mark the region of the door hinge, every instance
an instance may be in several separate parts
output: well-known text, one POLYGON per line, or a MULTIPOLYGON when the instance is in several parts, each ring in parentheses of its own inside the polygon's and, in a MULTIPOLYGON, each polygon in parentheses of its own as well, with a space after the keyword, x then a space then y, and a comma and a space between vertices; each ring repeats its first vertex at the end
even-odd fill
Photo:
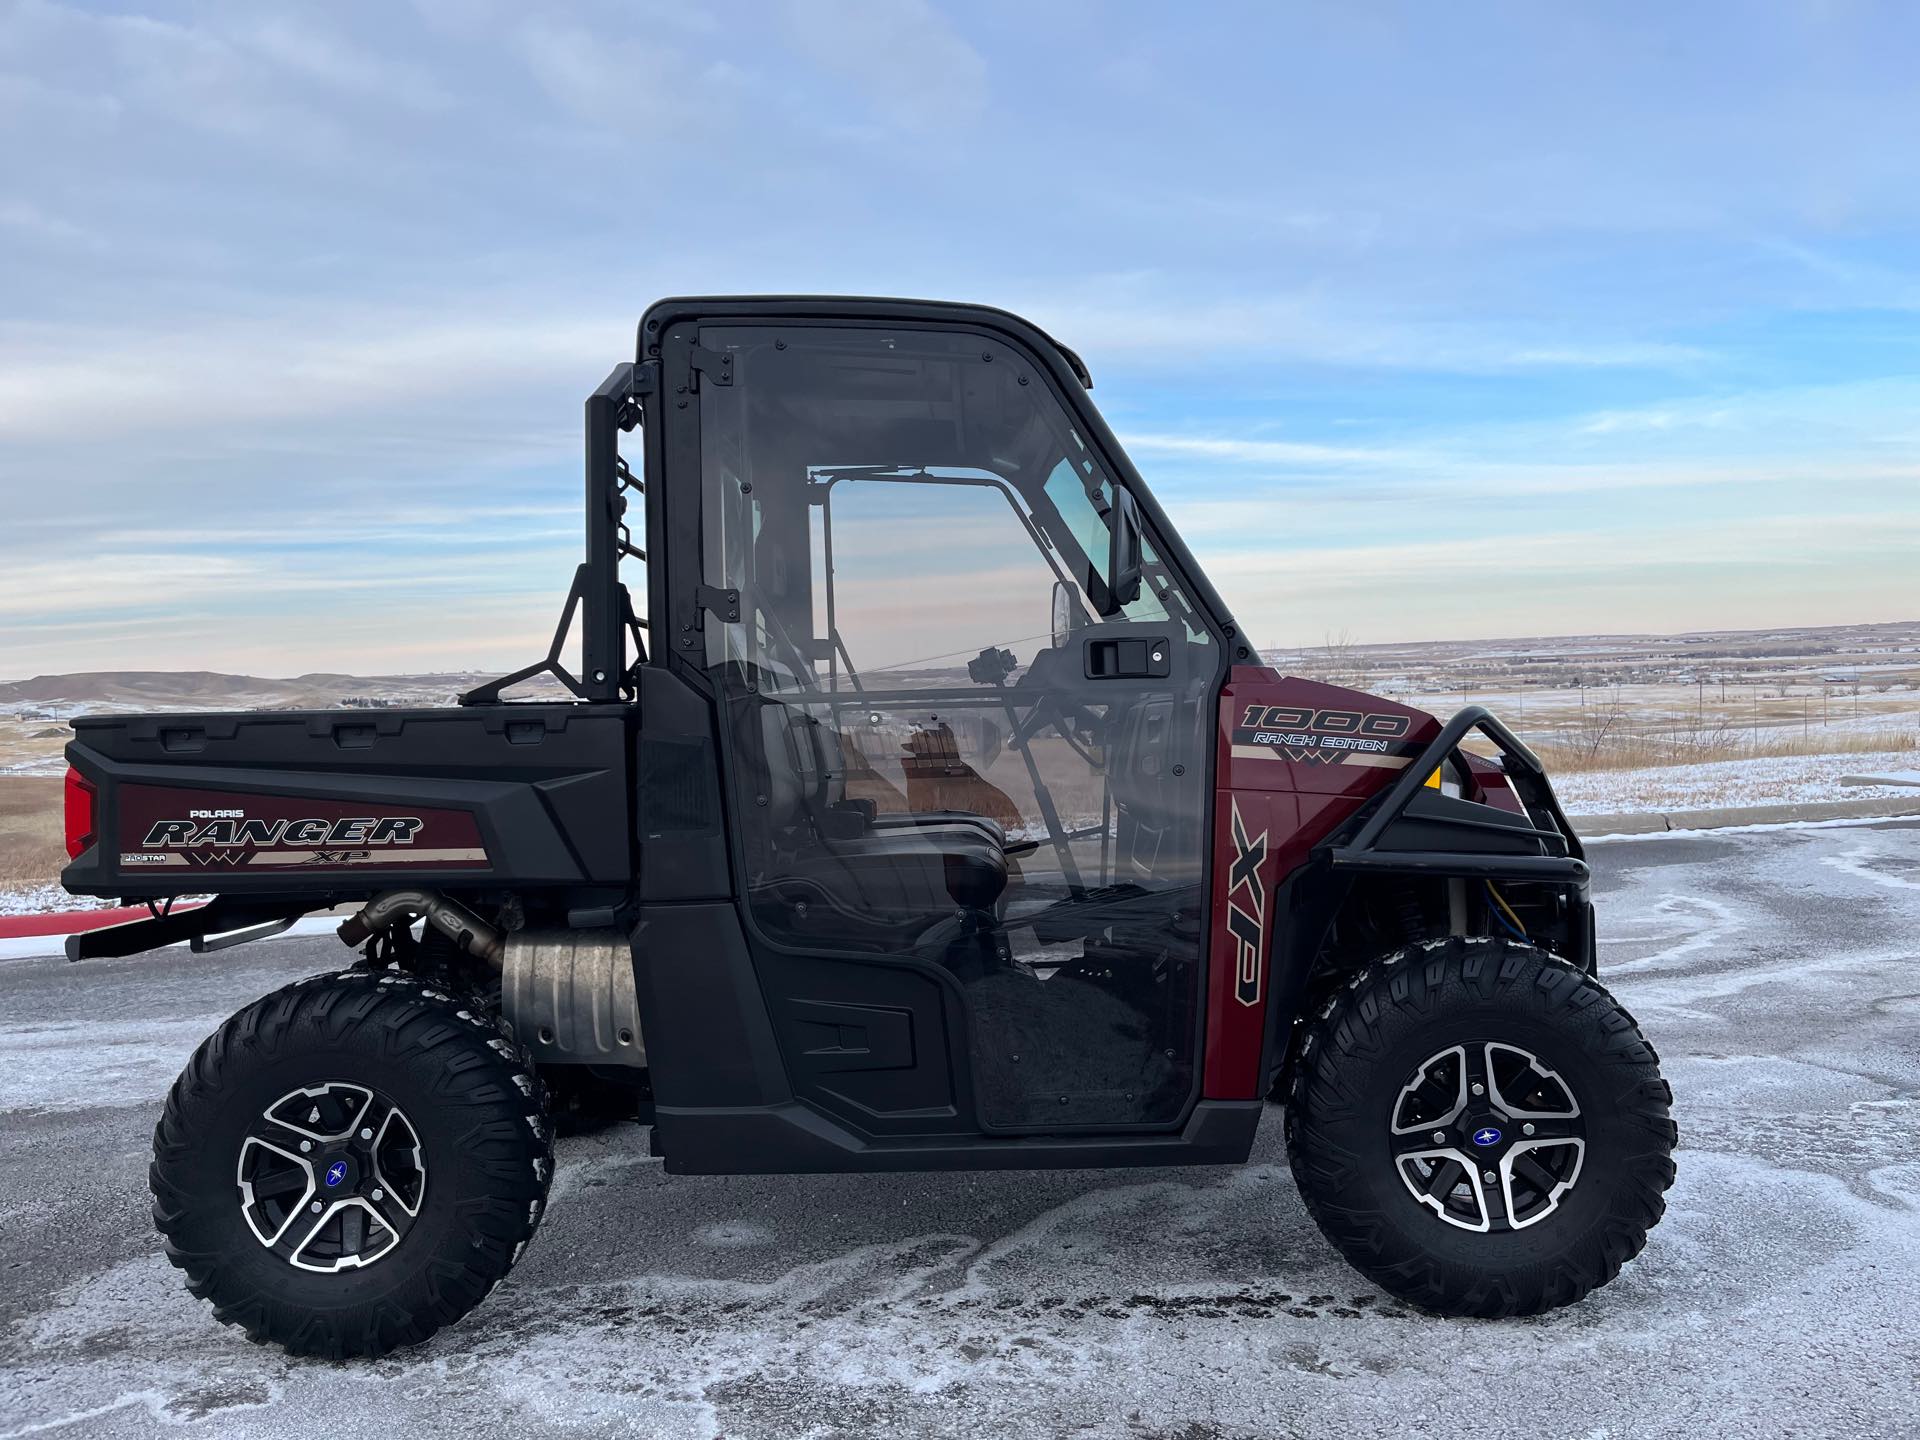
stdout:
POLYGON ((702 584, 697 586, 695 595, 697 614, 701 617, 710 612, 726 623, 736 623, 739 619, 739 590, 731 588, 720 588, 702 584))
POLYGON ((654 395, 658 389, 659 365, 658 360, 649 360, 633 367, 629 386, 615 415, 616 424, 624 432, 631 432, 644 422, 642 398, 654 395))
POLYGON ((713 385, 728 386, 733 384, 733 355, 731 351, 716 351, 695 345, 689 350, 690 388, 697 391, 700 387, 700 377, 704 373, 713 385))

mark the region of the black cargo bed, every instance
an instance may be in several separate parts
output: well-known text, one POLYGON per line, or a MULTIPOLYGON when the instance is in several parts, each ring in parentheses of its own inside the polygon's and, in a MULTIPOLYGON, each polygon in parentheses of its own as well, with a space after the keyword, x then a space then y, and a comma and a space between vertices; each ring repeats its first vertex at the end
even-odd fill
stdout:
POLYGON ((91 895, 155 897, 197 893, 350 897, 397 884, 489 889, 537 885, 626 885, 633 872, 628 706, 502 704, 459 708, 105 716, 76 719, 67 759, 94 790, 94 841, 62 874, 67 889, 91 895))

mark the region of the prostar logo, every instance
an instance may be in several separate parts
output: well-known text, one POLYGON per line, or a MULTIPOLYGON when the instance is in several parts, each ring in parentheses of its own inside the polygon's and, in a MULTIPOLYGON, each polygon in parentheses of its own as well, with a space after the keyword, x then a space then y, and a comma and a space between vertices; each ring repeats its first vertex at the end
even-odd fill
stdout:
POLYGON ((1268 831, 1250 839, 1235 796, 1231 804, 1231 829, 1236 853, 1229 874, 1227 928, 1235 943, 1235 997, 1241 1005, 1252 1007, 1261 999, 1267 893, 1259 871, 1267 856, 1268 831))

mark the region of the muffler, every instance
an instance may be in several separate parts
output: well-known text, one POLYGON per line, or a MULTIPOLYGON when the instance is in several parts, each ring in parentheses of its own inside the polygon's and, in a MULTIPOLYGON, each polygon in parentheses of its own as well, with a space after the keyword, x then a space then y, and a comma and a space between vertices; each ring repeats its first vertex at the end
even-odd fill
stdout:
POLYGON ((529 1048, 537 1062, 644 1067, 648 1063, 640 1020, 631 947, 626 934, 613 928, 588 930, 523 930, 507 936, 502 981, 502 1012, 518 1039, 529 1048))
POLYGON ((419 918, 450 938, 457 946, 501 972, 501 1015, 538 1062, 646 1067, 647 1061, 639 1014, 631 949, 626 935, 617 929, 498 931, 458 902, 432 890, 383 891, 337 929, 341 940, 355 949, 381 930, 419 918))

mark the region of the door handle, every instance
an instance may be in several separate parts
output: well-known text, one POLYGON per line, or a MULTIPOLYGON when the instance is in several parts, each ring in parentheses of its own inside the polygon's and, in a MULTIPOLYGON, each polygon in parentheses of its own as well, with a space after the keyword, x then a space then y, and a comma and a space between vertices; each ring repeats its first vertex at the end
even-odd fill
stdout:
POLYGON ((1170 674, 1171 647, 1166 637, 1093 639, 1085 641, 1085 676, 1090 679, 1163 678, 1170 674))

